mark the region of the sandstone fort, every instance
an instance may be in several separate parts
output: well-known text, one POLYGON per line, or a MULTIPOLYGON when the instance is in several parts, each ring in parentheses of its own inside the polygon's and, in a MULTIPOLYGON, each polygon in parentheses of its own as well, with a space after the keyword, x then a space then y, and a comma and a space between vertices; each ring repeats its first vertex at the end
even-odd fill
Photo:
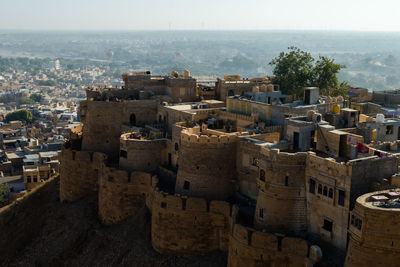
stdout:
MULTIPOLYGON (((186 70, 162 76, 141 72, 123 74, 124 87, 120 88, 86 88, 86 100, 80 102, 79 113, 80 125, 72 128, 59 156, 60 164, 59 176, 40 183, 20 201, 22 205, 36 194, 43 194, 55 179, 59 179, 59 201, 69 204, 96 195, 98 217, 104 225, 117 225, 129 219, 142 216, 145 208, 150 217, 152 248, 160 254, 185 256, 202 255, 215 250, 226 252, 228 266, 315 266, 337 262, 346 266, 397 266, 400 260, 400 189, 400 176, 398 172, 400 153, 400 120, 381 106, 397 106, 398 91, 371 93, 361 88, 350 88, 350 98, 323 96, 316 87, 304 88, 304 96, 301 100, 281 93, 279 86, 272 84, 269 77, 243 79, 238 75, 232 75, 216 80, 215 84, 195 79, 186 70)), ((0 228, 8 224, 19 208, 14 206, 0 212, 0 228)))

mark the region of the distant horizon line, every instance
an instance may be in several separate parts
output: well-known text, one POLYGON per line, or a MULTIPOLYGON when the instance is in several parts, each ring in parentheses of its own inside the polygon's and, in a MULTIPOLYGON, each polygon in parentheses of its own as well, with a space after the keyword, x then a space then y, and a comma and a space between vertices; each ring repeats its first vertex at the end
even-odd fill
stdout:
POLYGON ((4 29, 0 28, 0 31, 30 32, 181 32, 190 31, 213 32, 219 32, 223 31, 228 32, 341 32, 364 33, 400 33, 400 30, 359 30, 345 29, 347 30, 339 29, 9 29, 4 29))

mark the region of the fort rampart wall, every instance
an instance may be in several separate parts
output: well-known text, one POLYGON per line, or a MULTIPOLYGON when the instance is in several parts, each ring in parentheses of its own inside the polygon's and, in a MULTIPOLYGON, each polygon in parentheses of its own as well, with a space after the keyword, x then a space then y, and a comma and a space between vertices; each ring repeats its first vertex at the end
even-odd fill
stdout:
POLYGON ((26 247, 26 244, 32 242, 41 232, 41 230, 51 212, 55 212, 51 208, 52 202, 57 201, 58 196, 59 176, 57 175, 45 181, 10 204, 4 207, 0 208, 0 250, 1 266, 10 266, 8 260, 20 256, 20 251, 26 247))
POLYGON ((98 188, 98 178, 104 164, 106 157, 103 153, 74 150, 63 148, 59 154, 60 166, 60 174, 61 178, 60 183, 60 201, 75 201, 97 192, 98 188))
POLYGON ((126 170, 131 171, 138 171, 153 172, 157 170, 159 166, 167 161, 166 157, 167 139, 146 140, 142 140, 131 138, 129 138, 130 133, 121 135, 120 144, 120 150, 121 150, 119 163, 120 167, 126 170), (121 155, 122 151, 124 151, 125 155, 121 155))
POLYGON ((349 233, 350 235, 345 266, 398 266, 400 259, 400 237, 398 227, 400 220, 400 209, 395 206, 381 207, 375 206, 367 200, 373 195, 383 195, 390 191, 381 191, 366 194, 358 198, 356 202, 355 207, 350 214, 349 233))
POLYGON ((157 178, 148 173, 140 172, 130 172, 109 167, 104 167, 99 180, 99 189, 98 208, 99 216, 104 224, 114 224, 119 223, 130 217, 134 216, 139 210, 145 206, 147 199, 151 201, 151 196, 153 189, 157 184, 157 178))
POLYGON ((184 197, 176 195, 170 195, 158 190, 153 191, 152 208, 152 240, 153 248, 161 254, 187 255, 202 254, 214 250, 220 249, 225 251, 228 249, 229 235, 228 235, 231 224, 231 217, 232 207, 229 203, 222 201, 208 201, 202 198, 198 198, 184 197))
POLYGON ((223 200, 230 196, 235 191, 236 149, 236 142, 240 139, 235 135, 212 135, 210 136, 190 132, 197 129, 193 128, 181 132, 181 144, 179 152, 179 159, 178 164, 179 166, 175 191, 180 194, 196 197, 204 197, 208 199, 218 199, 223 200))
POLYGON ((246 227, 239 224, 234 224, 230 233, 230 238, 228 256, 228 267, 239 267, 246 266, 250 267, 255 266, 312 266, 320 260, 322 256, 322 252, 318 246, 311 246, 304 240, 297 238, 286 237, 279 235, 257 231, 251 228, 246 227))

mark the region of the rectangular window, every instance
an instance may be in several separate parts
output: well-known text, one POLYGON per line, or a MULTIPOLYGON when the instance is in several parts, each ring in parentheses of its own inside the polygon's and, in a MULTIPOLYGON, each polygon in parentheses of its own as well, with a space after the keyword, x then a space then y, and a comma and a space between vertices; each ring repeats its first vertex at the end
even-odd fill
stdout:
POLYGON ((31 183, 31 176, 27 176, 27 183, 31 183))
POLYGON ((260 173, 259 177, 261 181, 265 182, 265 172, 262 168, 260 171, 260 173))
POLYGON ((110 176, 109 175, 108 180, 109 182, 113 182, 114 181, 114 177, 110 176))
POLYGON ((120 150, 120 157, 125 158, 127 158, 127 151, 123 150, 120 150))
POLYGON ((164 209, 167 207, 167 203, 165 202, 161 202, 161 208, 165 208, 164 209))
POLYGON ((390 135, 393 134, 393 125, 388 125, 386 128, 386 134, 390 135))
POLYGON ((36 183, 37 183, 38 180, 36 175, 35 177, 34 175, 33 182, 36 183))
POLYGON ((184 190, 189 190, 190 188, 190 182, 186 181, 184 181, 184 190))
POLYGON ((330 232, 332 232, 333 227, 333 223, 332 221, 328 219, 324 219, 323 227, 322 228, 330 232))
POLYGON ((314 179, 310 179, 309 184, 309 191, 310 193, 315 194, 315 181, 314 179))
POLYGON ((263 209, 261 206, 259 209, 259 217, 261 218, 265 217, 263 215, 263 209))
POLYGON ((345 192, 346 191, 340 190, 339 189, 338 204, 338 205, 343 206, 344 206, 345 192))

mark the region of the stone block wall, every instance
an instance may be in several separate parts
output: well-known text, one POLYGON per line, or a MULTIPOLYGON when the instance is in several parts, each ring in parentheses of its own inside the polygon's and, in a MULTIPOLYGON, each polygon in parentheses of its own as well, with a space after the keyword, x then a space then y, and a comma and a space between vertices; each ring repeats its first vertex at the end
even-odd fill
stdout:
POLYGON ((258 231, 235 223, 230 234, 230 238, 228 256, 228 267, 239 267, 246 266, 250 267, 255 266, 312 266, 320 260, 322 256, 322 252, 318 246, 311 246, 304 240, 296 238, 285 237, 281 235, 277 235, 258 231))
POLYGON ((239 140, 236 135, 222 135, 218 136, 214 135, 209 136, 189 133, 195 128, 182 131, 181 136, 181 143, 179 153, 179 166, 175 191, 180 194, 198 197, 204 197, 208 199, 218 199, 223 200, 230 196, 235 191, 236 151, 236 144, 239 140))
POLYGON ((73 150, 64 148, 59 154, 60 166, 60 201, 75 201, 97 192, 98 188, 98 179, 105 161, 106 157, 103 153, 73 150))
POLYGON ((167 139, 147 140, 142 140, 129 138, 129 133, 121 136, 120 143, 120 150, 126 152, 126 156, 120 153, 119 166, 124 169, 130 171, 137 171, 152 172, 156 171, 159 166, 167 162, 167 139))
POLYGON ((136 215, 140 209, 144 207, 148 198, 150 200, 153 189, 157 184, 157 178, 148 173, 140 172, 134 172, 130 173, 126 171, 108 167, 104 167, 99 179, 98 206, 99 218, 106 224, 117 224, 132 216, 136 215))
POLYGON ((400 210, 397 208, 383 208, 377 207, 367 202, 369 197, 373 195, 381 195, 389 191, 380 191, 366 194, 358 198, 354 208, 350 215, 350 222, 349 233, 350 235, 345 266, 398 266, 400 259, 400 235, 398 226, 400 222, 400 210))
POLYGON ((87 106, 85 116, 85 122, 83 130, 82 150, 102 152, 106 154, 111 161, 118 161, 119 156, 121 129, 123 124, 129 124, 133 121, 133 124, 140 125, 144 123, 152 123, 156 121, 157 107, 158 103, 157 100, 144 100, 140 101, 109 102, 101 101, 87 101, 87 106))
POLYGON ((305 236, 307 229, 307 214, 305 188, 305 174, 307 154, 306 152, 291 153, 281 152, 277 149, 273 149, 266 152, 266 159, 259 162, 259 173, 257 181, 259 189, 256 209, 254 217, 254 222, 256 229, 265 229, 269 231, 305 236))
POLYGON ((152 221, 152 240, 153 248, 160 253, 164 254, 183 255, 188 255, 203 254, 207 252, 219 249, 226 251, 228 247, 229 237, 228 233, 231 225, 231 215, 232 207, 229 203, 222 201, 207 201, 206 199, 198 198, 183 197, 176 195, 170 195, 158 190, 154 190, 151 203, 152 221))

